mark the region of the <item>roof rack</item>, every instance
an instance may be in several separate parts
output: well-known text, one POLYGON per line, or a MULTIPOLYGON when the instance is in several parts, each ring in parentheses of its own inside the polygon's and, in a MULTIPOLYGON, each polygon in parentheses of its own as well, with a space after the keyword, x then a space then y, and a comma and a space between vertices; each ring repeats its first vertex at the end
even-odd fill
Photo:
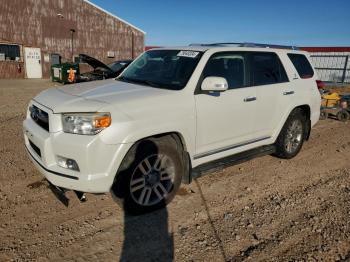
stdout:
POLYGON ((217 46, 227 46, 246 47, 267 48, 284 49, 299 50, 299 48, 295 46, 280 45, 270 44, 253 43, 247 42, 241 42, 243 43, 235 42, 226 42, 224 43, 218 43, 200 44, 190 44, 190 46, 210 46, 208 47, 217 46))

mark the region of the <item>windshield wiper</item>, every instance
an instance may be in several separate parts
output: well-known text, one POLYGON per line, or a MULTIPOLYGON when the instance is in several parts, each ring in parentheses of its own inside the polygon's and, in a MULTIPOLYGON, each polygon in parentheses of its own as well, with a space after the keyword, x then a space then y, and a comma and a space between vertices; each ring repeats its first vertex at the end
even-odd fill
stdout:
POLYGON ((160 87, 160 85, 151 81, 147 80, 139 79, 133 79, 122 76, 118 78, 115 79, 118 80, 125 82, 141 84, 153 87, 160 87))

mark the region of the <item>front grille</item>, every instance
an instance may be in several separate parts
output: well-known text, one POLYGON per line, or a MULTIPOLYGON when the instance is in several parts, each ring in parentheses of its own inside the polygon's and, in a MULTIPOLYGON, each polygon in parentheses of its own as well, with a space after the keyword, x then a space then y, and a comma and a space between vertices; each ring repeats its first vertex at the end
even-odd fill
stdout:
POLYGON ((41 150, 30 140, 29 139, 29 143, 32 149, 36 152, 39 157, 41 157, 41 150))
POLYGON ((33 105, 29 107, 30 113, 30 115, 33 120, 34 121, 41 127, 47 131, 49 131, 49 118, 48 113, 38 108, 37 106, 33 105))

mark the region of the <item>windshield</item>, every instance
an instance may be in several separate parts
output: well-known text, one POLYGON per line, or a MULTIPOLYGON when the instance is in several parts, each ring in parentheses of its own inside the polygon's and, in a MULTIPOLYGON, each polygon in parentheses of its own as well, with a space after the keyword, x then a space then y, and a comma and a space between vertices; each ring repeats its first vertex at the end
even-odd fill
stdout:
POLYGON ((118 62, 120 61, 116 62, 115 62, 108 64, 108 68, 109 67, 115 72, 116 72, 122 69, 131 62, 124 61, 118 62))
POLYGON ((199 61, 202 55, 202 52, 192 51, 170 50, 152 50, 143 54, 133 63, 128 67, 125 70, 117 80, 148 85, 153 87, 162 88, 173 90, 179 90, 185 87, 199 61))

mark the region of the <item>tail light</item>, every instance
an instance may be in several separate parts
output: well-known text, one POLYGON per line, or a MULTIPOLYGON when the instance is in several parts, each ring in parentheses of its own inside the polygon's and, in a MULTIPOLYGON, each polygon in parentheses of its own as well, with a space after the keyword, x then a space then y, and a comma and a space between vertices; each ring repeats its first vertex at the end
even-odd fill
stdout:
POLYGON ((318 89, 323 89, 325 86, 324 82, 320 80, 316 80, 316 82, 318 89))

